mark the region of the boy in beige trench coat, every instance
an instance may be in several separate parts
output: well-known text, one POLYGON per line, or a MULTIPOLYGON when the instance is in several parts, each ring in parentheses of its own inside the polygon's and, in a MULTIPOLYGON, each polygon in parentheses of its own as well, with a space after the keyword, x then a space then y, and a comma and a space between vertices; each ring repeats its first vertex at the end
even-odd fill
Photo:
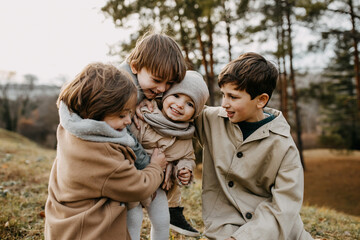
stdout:
POLYGON ((246 53, 226 65, 220 74, 218 83, 223 95, 221 107, 206 107, 196 121, 196 133, 200 143, 203 147, 203 183, 202 187, 203 219, 205 227, 204 235, 210 239, 220 239, 253 240, 257 239, 282 240, 312 239, 311 235, 304 230, 302 221, 299 214, 302 205, 304 188, 303 175, 303 170, 297 148, 290 134, 290 127, 280 111, 265 107, 269 100, 275 87, 278 76, 278 72, 274 65, 256 53, 246 53))

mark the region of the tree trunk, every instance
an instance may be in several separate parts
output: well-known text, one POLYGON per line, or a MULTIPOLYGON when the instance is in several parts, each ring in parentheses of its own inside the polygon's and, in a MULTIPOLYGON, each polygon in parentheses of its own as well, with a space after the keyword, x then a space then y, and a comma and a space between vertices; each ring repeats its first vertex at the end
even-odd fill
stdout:
POLYGON ((197 16, 194 16, 193 22, 194 21, 197 38, 198 42, 199 42, 200 50, 202 54, 202 64, 204 68, 206 80, 207 80, 208 86, 211 84, 209 84, 209 80, 208 63, 206 57, 206 51, 204 43, 201 38, 201 30, 199 22, 197 16))
POLYGON ((178 17, 178 21, 180 28, 180 39, 181 45, 185 54, 185 60, 187 64, 187 66, 189 70, 193 70, 193 65, 189 57, 188 41, 187 43, 186 38, 187 33, 185 31, 183 24, 182 16, 179 11, 180 7, 179 1, 175 1, 176 5, 176 12, 178 17))
POLYGON ((354 68, 355 72, 356 88, 357 102, 358 116, 360 113, 360 81, 359 64, 358 45, 358 41, 356 37, 356 32, 355 19, 353 9, 352 0, 349 0, 350 11, 352 26, 352 34, 354 50, 354 68))
POLYGON ((224 21, 226 25, 226 33, 227 37, 228 49, 229 63, 232 59, 232 55, 231 50, 232 47, 231 44, 231 40, 230 23, 231 21, 229 13, 225 3, 227 1, 223 0, 225 1, 222 1, 222 5, 224 12, 224 16, 223 14, 224 21))
POLYGON ((214 31, 213 25, 211 21, 210 16, 208 16, 208 22, 207 26, 209 39, 209 55, 210 57, 209 62, 210 70, 208 78, 208 87, 210 96, 209 99, 210 103, 208 103, 212 106, 215 104, 214 83, 215 76, 214 71, 214 67, 213 48, 213 29, 214 31))
POLYGON ((285 43, 285 30, 283 25, 284 23, 283 19, 284 13, 284 11, 281 0, 277 0, 276 3, 276 13, 278 17, 277 22, 277 32, 276 32, 278 44, 278 59, 279 71, 280 93, 281 91, 280 98, 280 109, 282 112, 285 119, 288 119, 287 100, 288 96, 287 91, 287 75, 286 68, 285 43))
POLYGON ((286 16, 287 20, 288 28, 287 30, 288 34, 288 52, 289 56, 290 76, 290 80, 292 88, 293 96, 293 105, 296 123, 296 129, 297 137, 298 149, 300 154, 301 162, 303 166, 303 167, 305 171, 305 166, 303 156, 303 147, 301 135, 302 131, 301 128, 301 124, 299 111, 297 103, 297 93, 295 81, 295 77, 293 65, 293 61, 292 40, 291 36, 292 32, 292 26, 290 14, 292 6, 291 5, 288 0, 287 2, 286 0, 287 6, 286 16))
POLYGON ((285 47, 284 49, 285 43, 285 30, 282 26, 281 31, 281 39, 282 45, 281 43, 282 61, 283 66, 282 83, 282 88, 283 92, 282 99, 282 111, 285 118, 288 119, 288 95, 287 91, 288 83, 288 78, 286 68, 286 60, 285 47))

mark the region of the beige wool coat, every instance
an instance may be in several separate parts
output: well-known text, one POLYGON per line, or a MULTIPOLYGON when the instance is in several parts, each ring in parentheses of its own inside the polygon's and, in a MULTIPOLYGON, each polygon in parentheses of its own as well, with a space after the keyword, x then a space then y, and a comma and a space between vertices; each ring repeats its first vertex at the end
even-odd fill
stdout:
POLYGON ((268 108, 264 108, 265 112, 275 115, 275 119, 260 127, 244 141, 242 133, 238 125, 230 122, 224 109, 220 107, 206 107, 196 121, 196 133, 200 143, 204 147, 203 154, 202 199, 203 207, 202 211, 205 228, 205 235, 210 239, 224 239, 232 237, 238 240, 253 240, 257 239, 267 240, 295 240, 312 239, 311 235, 304 230, 302 221, 299 214, 302 205, 304 188, 303 175, 303 170, 297 148, 290 134, 290 128, 280 111, 268 108))
POLYGON ((137 170, 133 164, 135 156, 131 148, 120 145, 121 144, 93 142, 82 140, 74 136, 59 125, 57 132, 58 142, 57 155, 52 168, 49 181, 48 196, 45 208, 45 239, 97 240, 130 239, 126 224, 126 202, 137 201, 145 199, 155 192, 163 180, 163 172, 160 166, 151 163, 143 170, 137 170))

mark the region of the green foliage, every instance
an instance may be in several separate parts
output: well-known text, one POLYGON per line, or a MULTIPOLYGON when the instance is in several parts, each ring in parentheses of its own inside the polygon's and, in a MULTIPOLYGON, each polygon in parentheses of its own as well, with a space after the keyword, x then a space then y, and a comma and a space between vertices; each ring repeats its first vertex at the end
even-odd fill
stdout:
POLYGON ((331 0, 320 1, 304 0, 299 0, 301 1, 297 1, 297 6, 302 8, 305 10, 303 14, 299 14, 297 15, 297 19, 303 21, 314 23, 316 21, 321 17, 331 1, 331 0))
POLYGON ((309 94, 316 98, 320 101, 322 108, 320 122, 321 120, 322 133, 320 140, 326 147, 353 149, 360 149, 360 127, 359 114, 357 110, 356 99, 356 90, 355 86, 353 58, 352 52, 348 50, 352 47, 352 39, 350 38, 350 34, 336 34, 337 42, 335 51, 335 57, 331 61, 329 66, 325 71, 323 75, 325 80, 318 84, 313 84, 310 88, 309 94))

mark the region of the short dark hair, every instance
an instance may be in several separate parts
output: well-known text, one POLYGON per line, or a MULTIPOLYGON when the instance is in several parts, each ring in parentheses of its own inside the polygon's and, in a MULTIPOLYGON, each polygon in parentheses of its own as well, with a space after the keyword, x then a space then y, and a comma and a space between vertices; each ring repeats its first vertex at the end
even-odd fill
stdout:
POLYGON ((149 31, 144 34, 137 42, 135 48, 131 52, 127 59, 127 62, 134 65, 135 69, 138 71, 145 67, 153 76, 171 82, 176 83, 182 81, 185 75, 186 71, 186 63, 179 46, 174 39, 167 35, 163 33, 156 33, 149 31))
POLYGON ((252 99, 264 93, 268 94, 270 100, 272 93, 276 87, 278 76, 278 71, 274 64, 265 59, 264 57, 256 53, 250 52, 241 55, 229 63, 224 67, 219 75, 218 80, 218 84, 220 88, 225 84, 230 83, 235 85, 237 90, 244 90, 250 95, 252 99))
POLYGON ((69 110, 77 114, 84 119, 92 119, 102 121, 105 116, 118 114, 122 112, 130 100, 136 98, 137 89, 135 84, 132 80, 130 75, 126 72, 118 69, 112 65, 100 63, 93 63, 88 65, 70 82, 63 86, 59 95, 57 102, 58 108, 61 100, 68 106, 69 110))

